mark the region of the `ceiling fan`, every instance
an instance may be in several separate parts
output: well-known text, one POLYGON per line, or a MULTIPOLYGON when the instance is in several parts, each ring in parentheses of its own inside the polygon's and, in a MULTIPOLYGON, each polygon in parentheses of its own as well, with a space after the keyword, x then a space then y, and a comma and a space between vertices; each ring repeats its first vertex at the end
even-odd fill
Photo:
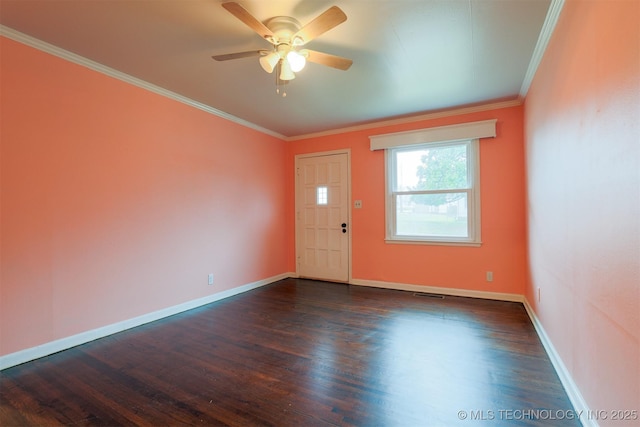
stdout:
POLYGON ((345 58, 312 50, 301 48, 307 43, 347 20, 345 13, 337 6, 331 7, 303 27, 295 18, 284 16, 276 16, 263 23, 249 13, 246 9, 236 2, 224 2, 222 6, 264 39, 272 44, 272 48, 218 55, 211 57, 217 61, 223 61, 249 57, 259 57, 259 62, 263 69, 269 73, 276 71, 277 87, 280 80, 286 83, 295 78, 295 72, 300 72, 308 61, 342 70, 348 70, 352 64, 352 60, 345 58))

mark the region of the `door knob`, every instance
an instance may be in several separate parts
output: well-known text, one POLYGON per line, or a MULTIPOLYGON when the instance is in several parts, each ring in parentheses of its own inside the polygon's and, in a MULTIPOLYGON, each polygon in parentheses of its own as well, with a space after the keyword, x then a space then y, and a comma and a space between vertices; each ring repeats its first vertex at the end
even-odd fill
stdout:
POLYGON ((346 223, 342 223, 341 226, 342 227, 344 228, 348 225, 346 223))

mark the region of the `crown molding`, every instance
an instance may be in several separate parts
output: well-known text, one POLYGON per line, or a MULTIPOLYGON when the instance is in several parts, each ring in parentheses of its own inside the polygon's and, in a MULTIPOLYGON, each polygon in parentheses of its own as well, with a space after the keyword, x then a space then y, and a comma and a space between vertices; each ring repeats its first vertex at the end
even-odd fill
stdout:
POLYGON ((0 35, 44 52, 58 57, 114 78, 187 105, 198 109, 243 126, 277 138, 282 140, 286 140, 286 136, 239 118, 230 114, 171 91, 109 67, 61 48, 20 32, 4 25, 0 25, 0 35))
POLYGON ((358 125, 337 128, 319 132, 292 136, 286 136, 184 96, 132 76, 71 52, 25 34, 6 26, 0 25, 0 35, 90 69, 206 112, 243 126, 285 141, 295 141, 397 125, 473 113, 522 105, 527 92, 547 45, 564 4, 564 0, 552 0, 521 89, 519 95, 513 99, 463 107, 458 107, 392 119, 374 121, 358 125))
POLYGON ((522 99, 525 98, 545 52, 548 44, 554 31, 561 12, 564 5, 564 0, 552 0, 550 5, 533 53, 518 96, 522 99))
POLYGON ((314 133, 285 138, 286 141, 294 141, 338 134, 378 128, 396 125, 416 122, 479 112, 519 106, 524 102, 519 98, 509 100, 456 108, 436 111, 418 115, 408 116, 401 118, 377 121, 359 125, 335 129, 314 133))

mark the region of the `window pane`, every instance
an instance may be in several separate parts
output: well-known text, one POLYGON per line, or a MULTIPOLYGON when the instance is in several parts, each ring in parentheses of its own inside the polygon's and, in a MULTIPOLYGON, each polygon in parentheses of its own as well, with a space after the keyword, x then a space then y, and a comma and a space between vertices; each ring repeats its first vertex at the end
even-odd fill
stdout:
POLYGON ((317 205, 327 205, 328 203, 328 190, 326 186, 320 186, 322 187, 317 187, 317 205))
POLYGON ((396 151, 396 181, 394 191, 429 190, 444 190, 469 188, 467 168, 467 144, 438 146, 425 149, 396 151))
POLYGON ((468 235, 467 193, 442 193, 438 194, 416 195, 396 195, 396 235, 401 236, 467 237, 468 235))

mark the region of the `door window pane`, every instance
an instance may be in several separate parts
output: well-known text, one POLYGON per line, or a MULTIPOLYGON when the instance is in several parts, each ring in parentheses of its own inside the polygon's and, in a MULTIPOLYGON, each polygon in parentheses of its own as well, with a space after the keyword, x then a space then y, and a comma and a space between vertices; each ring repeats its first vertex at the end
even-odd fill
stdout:
POLYGON ((317 187, 317 205, 327 205, 328 203, 328 188, 325 186, 319 186, 321 187, 317 187))

